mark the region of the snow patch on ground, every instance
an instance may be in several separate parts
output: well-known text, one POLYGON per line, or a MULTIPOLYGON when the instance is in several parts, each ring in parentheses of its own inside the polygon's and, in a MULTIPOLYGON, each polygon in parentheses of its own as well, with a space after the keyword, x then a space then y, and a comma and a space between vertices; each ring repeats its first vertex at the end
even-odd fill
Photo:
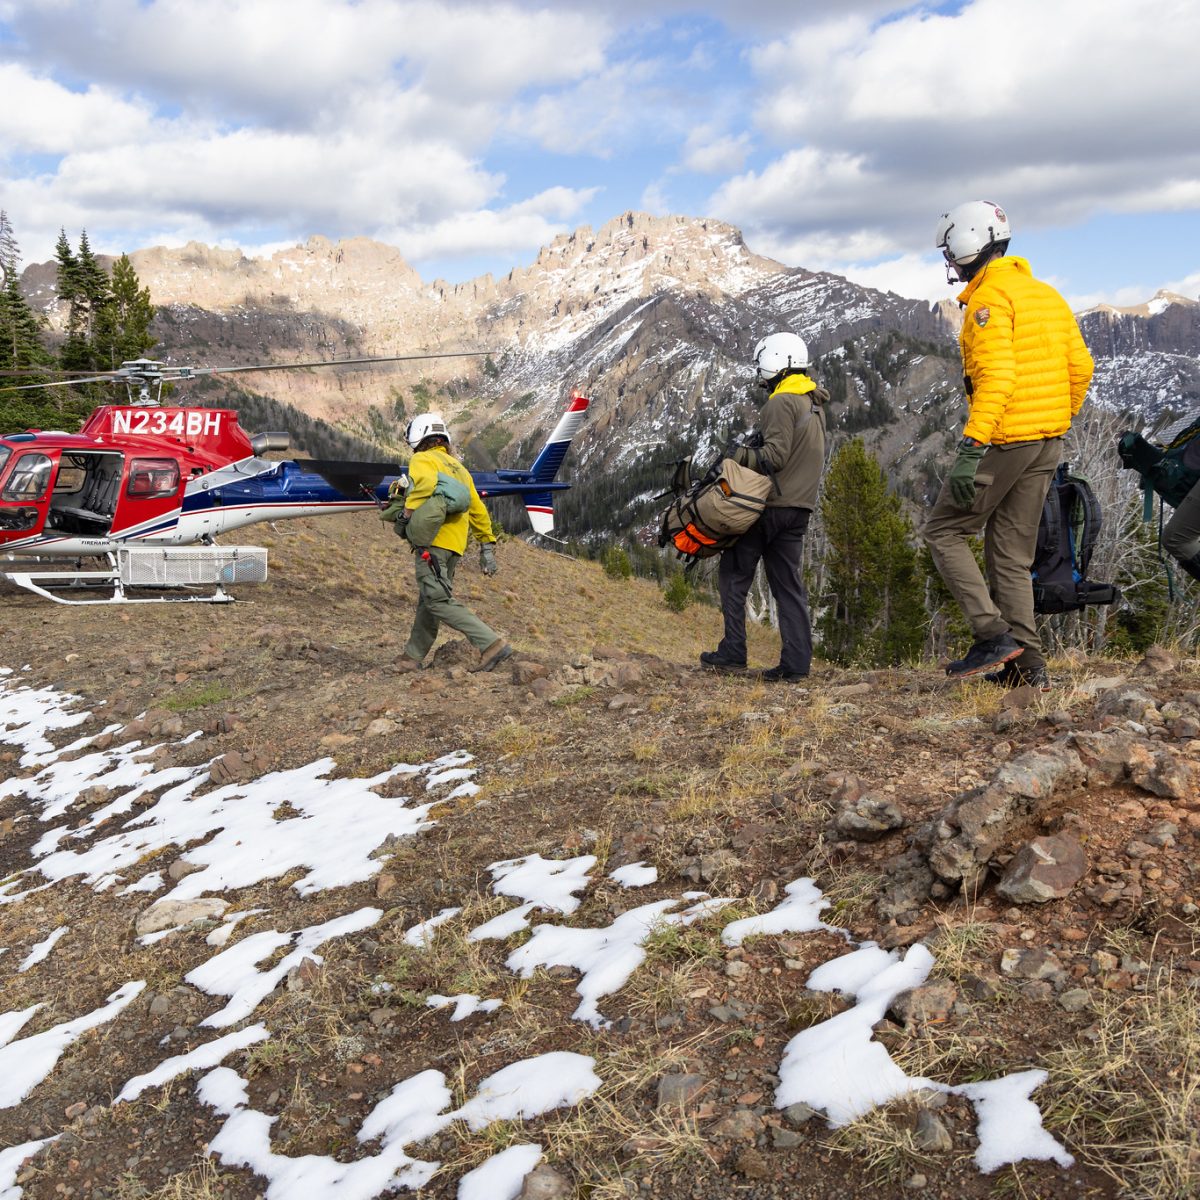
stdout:
POLYGON ((647 865, 640 861, 617 868, 611 872, 608 877, 624 888, 636 888, 650 885, 656 882, 658 878, 658 872, 656 867, 647 865))
POLYGON ((704 900, 680 912, 668 912, 681 901, 666 898, 622 913, 610 926, 602 928, 579 928, 545 925, 535 926, 531 939, 509 955, 505 965, 527 979, 538 966, 569 966, 581 971, 581 977, 576 990, 582 999, 573 1016, 598 1028, 610 1025, 597 1008, 600 999, 620 989, 645 959, 644 944, 656 927, 667 925, 688 925, 732 900, 704 900))
POLYGON ((404 940, 408 945, 418 948, 426 948, 431 945, 437 928, 451 920, 462 911, 461 907, 448 907, 442 909, 439 913, 409 928, 404 934, 404 940))
POLYGON ((23 973, 46 959, 60 939, 69 931, 70 927, 65 925, 57 928, 53 931, 42 941, 34 945, 27 956, 19 966, 18 973, 23 973))
MULTIPOLYGON (((249 1107, 247 1083, 230 1068, 218 1067, 200 1079, 197 1097, 227 1119, 208 1148, 226 1166, 245 1166, 268 1181, 265 1200, 291 1200, 298 1195, 337 1196, 339 1200, 368 1200, 399 1188, 417 1191, 427 1183, 440 1164, 411 1158, 406 1147, 426 1140, 460 1119, 477 1132, 496 1120, 529 1119, 561 1107, 575 1106, 601 1086, 592 1058, 568 1052, 551 1052, 509 1065, 482 1081, 471 1099, 459 1109, 445 1112, 453 1099, 442 1072, 428 1069, 399 1083, 366 1117, 356 1137, 361 1144, 379 1140, 379 1153, 347 1164, 319 1154, 293 1158, 273 1152, 269 1133, 275 1118, 249 1107)), ((541 1159, 541 1147, 522 1147, 524 1155, 512 1155, 510 1149, 488 1161, 503 1160, 488 1171, 478 1167, 460 1182, 459 1197, 494 1200, 510 1200, 519 1192, 521 1179, 541 1159)))
MULTIPOLYGON (((54 1026, 42 1032, 4 1045, 0 1050, 0 1109, 12 1107, 19 1103, 48 1076, 67 1047, 84 1033, 114 1019, 145 987, 144 981, 128 982, 108 997, 104 1006, 74 1020, 54 1026)), ((23 1018, 15 1029, 20 1028, 39 1005, 18 1015, 23 1018)))
POLYGON ((774 1104, 781 1109, 799 1101, 824 1111, 832 1128, 848 1124, 877 1106, 922 1088, 962 1095, 973 1102, 978 1120, 975 1162, 984 1173, 1025 1159, 1051 1160, 1066 1168, 1074 1161, 1060 1143, 1044 1129, 1040 1112, 1029 1096, 1047 1077, 1044 1071, 1025 1071, 990 1081, 953 1086, 906 1074, 874 1036, 874 1029, 900 994, 924 983, 934 964, 933 954, 919 942, 903 956, 866 941, 850 952, 820 965, 809 976, 805 986, 811 991, 839 991, 856 999, 854 1007, 796 1034, 785 1048, 774 1104))
POLYGON ((492 863, 488 869, 493 877, 492 890, 496 895, 515 897, 524 903, 471 930, 467 936, 470 941, 493 939, 502 940, 528 927, 530 915, 537 909, 569 915, 577 910, 581 902, 576 893, 584 891, 592 881, 588 873, 596 863, 595 855, 586 855, 564 860, 549 860, 536 853, 528 856, 492 863))
POLYGON ((214 1067, 230 1054, 267 1039, 271 1036, 263 1024, 259 1023, 205 1044, 185 1054, 168 1058, 152 1071, 136 1076, 127 1082, 115 1099, 114 1104, 134 1100, 148 1089, 159 1086, 189 1071, 214 1067))
POLYGON ((459 1022, 477 1012, 490 1013, 503 1005, 503 999, 482 1000, 478 995, 467 993, 453 996, 431 994, 426 999, 426 1006, 438 1010, 453 1006, 454 1010, 450 1018, 451 1023, 459 1022))
POLYGON ((457 1200, 516 1200, 522 1190, 525 1176, 539 1164, 544 1152, 540 1146, 532 1144, 521 1144, 508 1147, 462 1177, 457 1190, 457 1200))
POLYGON ((723 929, 722 938, 724 945, 740 946, 747 937, 764 934, 775 934, 787 932, 812 932, 822 929, 844 932, 822 922, 818 914, 830 905, 810 878, 801 878, 788 884, 785 889, 785 898, 770 912, 732 922, 723 929))
POLYGON ((323 960, 314 950, 329 940, 371 927, 384 915, 382 909, 367 907, 350 914, 290 933, 281 933, 271 930, 253 934, 211 958, 187 974, 184 980, 210 995, 223 995, 231 998, 225 1007, 202 1020, 199 1025, 206 1027, 225 1027, 247 1018, 262 1000, 273 991, 288 973, 308 958, 319 965, 323 960), (255 965, 289 943, 295 947, 269 970, 259 971, 255 965))
POLYGON ((4 1149, 0 1149, 0 1200, 19 1200, 24 1190, 16 1184, 16 1179, 23 1163, 55 1140, 58 1135, 48 1138, 27 1142, 4 1149))

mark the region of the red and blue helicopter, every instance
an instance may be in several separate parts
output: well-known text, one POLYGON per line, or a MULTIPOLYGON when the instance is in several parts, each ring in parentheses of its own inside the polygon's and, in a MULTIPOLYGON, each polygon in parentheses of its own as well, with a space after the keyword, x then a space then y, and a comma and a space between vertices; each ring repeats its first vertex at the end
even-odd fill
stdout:
MULTIPOLYGON (((216 537, 260 522, 364 510, 380 506, 404 469, 401 463, 267 459, 266 453, 288 449, 288 433, 247 433, 233 409, 160 405, 163 384, 206 376, 253 371, 387 363, 451 355, 406 355, 243 367, 173 367, 146 358, 124 363, 118 370, 22 387, 59 386, 103 380, 126 385, 129 404, 97 406, 78 433, 32 430, 0 434, 0 555, 74 560, 107 555, 109 569, 97 572, 68 569, 6 572, 11 581, 56 600, 47 587, 109 585, 122 600, 124 586, 175 586, 192 582, 217 584, 217 593, 204 599, 227 599, 221 583, 265 579, 265 551, 260 551, 261 569, 249 548, 215 547, 216 537), (180 547, 196 547, 201 553, 171 554, 180 547)), ((512 496, 523 501, 534 533, 549 534, 554 528, 553 494, 571 486, 556 479, 570 443, 586 417, 589 399, 576 393, 530 467, 472 473, 482 498, 512 496)))

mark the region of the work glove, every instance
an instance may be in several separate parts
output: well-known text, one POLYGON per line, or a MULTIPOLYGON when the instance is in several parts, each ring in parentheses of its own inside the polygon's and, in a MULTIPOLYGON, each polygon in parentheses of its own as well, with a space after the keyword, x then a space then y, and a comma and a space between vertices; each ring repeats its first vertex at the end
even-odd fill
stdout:
POLYGON ((494 543, 486 543, 481 546, 480 556, 481 562, 481 569, 486 576, 494 576, 498 570, 498 565, 495 553, 494 543))
POLYGON ((953 504, 960 509, 967 510, 972 508, 976 495, 976 484, 975 479, 979 464, 989 447, 968 437, 964 437, 957 447, 957 456, 948 476, 950 494, 953 504))

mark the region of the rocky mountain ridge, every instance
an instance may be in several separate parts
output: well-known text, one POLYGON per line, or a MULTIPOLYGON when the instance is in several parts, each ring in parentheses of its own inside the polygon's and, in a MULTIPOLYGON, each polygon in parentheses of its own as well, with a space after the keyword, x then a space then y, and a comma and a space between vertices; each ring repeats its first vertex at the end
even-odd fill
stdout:
MULTIPOLYGON (((747 362, 761 332, 787 326, 806 338, 814 355, 814 371, 834 396, 829 412, 835 431, 862 433, 896 479, 915 497, 935 486, 936 465, 962 421, 956 343, 959 312, 952 300, 935 306, 866 288, 830 274, 785 266, 750 251, 737 228, 714 220, 626 212, 603 226, 558 237, 527 267, 462 283, 424 282, 395 249, 360 238, 334 243, 320 237, 261 259, 200 245, 135 251, 130 258, 160 308, 155 331, 166 360, 232 364, 444 351, 491 352, 471 358, 438 358, 390 368, 267 373, 253 378, 254 388, 382 446, 396 447, 406 420, 419 410, 441 409, 474 462, 513 465, 528 458, 574 387, 593 397, 592 412, 575 450, 594 493, 573 495, 577 532, 629 530, 643 515, 638 500, 662 489, 648 480, 658 464, 688 448, 709 454, 753 412, 747 362)), ((1092 398, 1103 406, 1153 415, 1165 408, 1186 408, 1200 399, 1200 302, 1164 293, 1133 309, 1094 308, 1079 318, 1098 365, 1092 398)), ((24 282, 34 301, 56 321, 52 264, 28 268, 24 282)), ((196 388, 193 400, 211 403, 222 393, 196 388)))

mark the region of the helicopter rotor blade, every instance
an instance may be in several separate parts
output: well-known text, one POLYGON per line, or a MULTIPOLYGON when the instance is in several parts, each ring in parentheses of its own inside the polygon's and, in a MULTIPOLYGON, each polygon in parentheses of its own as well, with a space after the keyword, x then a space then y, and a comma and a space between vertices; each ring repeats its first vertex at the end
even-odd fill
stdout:
POLYGON ((486 356, 494 351, 431 353, 346 359, 318 360, 294 363, 202 368, 180 367, 163 367, 165 378, 167 372, 180 372, 169 377, 173 380, 220 374, 271 371, 349 365, 363 365, 431 359, 486 356))
POLYGON ((0 385, 0 391, 7 392, 21 390, 29 390, 39 388, 63 387, 94 382, 122 382, 121 377, 108 374, 79 378, 59 380, 43 383, 15 385, 0 385))
MULTIPOLYGON (((44 376, 48 375, 63 376, 96 376, 96 370, 63 370, 56 367, 49 366, 41 368, 27 368, 0 370, 0 378, 34 375, 44 376)), ((117 372, 112 372, 104 377, 114 379, 119 377, 117 372)))

